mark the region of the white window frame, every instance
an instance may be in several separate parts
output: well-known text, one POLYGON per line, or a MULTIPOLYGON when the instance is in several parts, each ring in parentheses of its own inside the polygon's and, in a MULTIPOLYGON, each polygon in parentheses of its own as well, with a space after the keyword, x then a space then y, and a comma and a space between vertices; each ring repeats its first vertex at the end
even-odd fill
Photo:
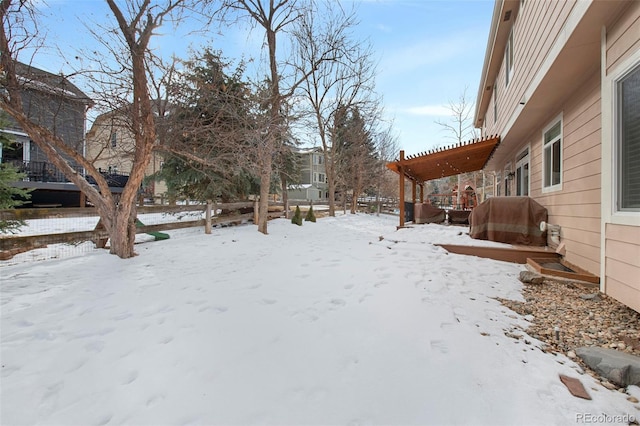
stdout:
POLYGON ((542 145, 542 177, 541 181, 542 193, 548 193, 562 190, 563 186, 563 153, 564 149, 563 124, 563 115, 562 113, 555 118, 543 129, 541 141, 542 145), (551 181, 549 186, 545 186, 545 180, 547 169, 545 152, 548 147, 552 148, 553 144, 556 140, 560 141, 559 165, 560 169, 559 183, 555 184, 551 181), (545 134, 559 123, 560 125, 560 131, 559 136, 548 142, 545 142, 545 134))
POLYGON ((618 184, 617 120, 616 114, 618 82, 626 76, 640 64, 640 49, 637 49, 607 74, 603 72, 602 97, 602 121, 603 125, 602 138, 603 147, 602 172, 602 188, 609 188, 608 194, 603 194, 603 203, 602 214, 603 222, 623 225, 640 226, 640 211, 617 210, 618 184))
POLYGON ((620 195, 621 186, 620 181, 621 177, 620 162, 620 155, 619 151, 621 147, 620 136, 619 110, 619 85, 623 79, 629 76, 632 72, 636 72, 640 73, 640 62, 638 62, 635 67, 632 68, 615 80, 614 103, 614 115, 613 119, 614 133, 613 145, 614 151, 614 174, 613 176, 615 184, 614 201, 614 207, 616 212, 627 213, 640 213, 640 209, 636 208, 632 209, 623 209, 620 205, 620 195))
POLYGON ((509 87, 508 86, 513 77, 514 63, 514 46, 513 35, 514 31, 512 26, 508 37, 505 49, 505 60, 504 58, 505 65, 505 87, 509 87))

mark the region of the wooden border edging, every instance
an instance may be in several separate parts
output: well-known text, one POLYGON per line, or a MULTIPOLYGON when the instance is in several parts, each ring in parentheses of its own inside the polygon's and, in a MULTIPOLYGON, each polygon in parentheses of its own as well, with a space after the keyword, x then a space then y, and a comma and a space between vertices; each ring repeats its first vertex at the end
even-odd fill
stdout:
POLYGON ((506 248, 502 247, 471 246, 467 245, 440 244, 434 244, 442 247, 449 252, 457 254, 468 255, 521 264, 526 264, 528 258, 534 258, 558 259, 562 256, 555 252, 542 247, 515 246, 506 248))

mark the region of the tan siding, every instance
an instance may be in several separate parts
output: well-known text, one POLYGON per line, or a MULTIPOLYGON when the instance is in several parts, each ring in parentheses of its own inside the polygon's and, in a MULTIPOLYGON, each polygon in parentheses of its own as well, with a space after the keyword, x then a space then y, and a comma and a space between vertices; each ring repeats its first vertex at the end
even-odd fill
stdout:
POLYGON ((637 266, 640 258, 640 245, 636 244, 631 244, 619 241, 611 240, 611 239, 606 242, 606 248, 607 252, 611 254, 615 254, 614 258, 618 261, 624 263, 637 266))
POLYGON ((504 93, 499 106, 504 113, 504 117, 499 114, 499 124, 503 127, 526 90, 540 69, 551 47, 575 5, 575 1, 541 1, 539 2, 531 2, 526 6, 531 6, 522 9, 522 15, 517 15, 514 32, 514 71, 513 78, 508 87, 504 87, 505 80, 503 74, 499 79, 502 83, 504 93))
POLYGON ((587 167, 587 172, 591 173, 590 175, 586 175, 584 168, 575 168, 566 172, 565 175, 564 190, 570 192, 580 192, 591 189, 600 188, 601 184, 600 173, 600 167, 601 163, 598 161, 584 165, 587 167), (588 168, 591 165, 591 169, 588 168))
POLYGON ((599 203, 593 203, 589 204, 585 203, 579 203, 581 204, 569 205, 564 205, 558 206, 554 208, 554 214, 558 216, 563 216, 572 217, 579 216, 589 218, 593 218, 600 219, 601 215, 601 208, 599 203))
POLYGON ((625 304, 640 313, 640 291, 616 280, 613 278, 607 277, 606 294, 625 304))
MULTIPOLYGON (((569 171, 576 171, 573 169, 578 169, 580 174, 579 177, 592 175, 594 171, 598 171, 600 167, 601 150, 599 146, 593 146, 593 147, 586 149, 571 157, 566 158, 566 152, 563 164, 563 178, 566 183, 566 173, 569 171)), ((594 136, 599 136, 600 132, 598 131, 594 136)), ((597 187, 600 187, 599 183, 597 187)))
POLYGON ((571 252, 566 254, 565 259, 569 262, 589 272, 594 275, 599 276, 600 272, 599 270, 600 266, 600 261, 594 261, 593 258, 598 258, 600 251, 598 247, 582 246, 582 250, 579 252, 571 252))
POLYGON ((620 19, 615 25, 608 29, 607 38, 607 71, 614 67, 621 61, 625 59, 630 52, 640 47, 640 37, 637 36, 640 34, 640 1, 633 1, 630 5, 621 15, 620 19))
MULTIPOLYGON (((591 232, 585 232, 579 229, 565 227, 562 228, 563 234, 563 238, 572 241, 580 242, 592 247, 599 248, 600 244, 600 234, 591 232)), ((598 274, 600 272, 596 271, 598 274)))
MULTIPOLYGON (((605 292, 636 310, 640 312, 640 259, 640 226, 636 226, 607 223, 605 227, 605 292)), ((607 28, 607 41, 606 52, 607 58, 606 69, 607 73, 616 72, 615 68, 640 48, 640 2, 632 2, 621 14, 617 22, 607 28)))
MULTIPOLYGON (((640 241, 640 227, 624 226, 608 224, 607 227, 607 237, 614 240, 631 244, 638 244, 640 241)), ((640 261, 640 257, 638 260, 640 261)))
POLYGON ((586 191, 568 193, 560 191, 557 193, 542 194, 539 198, 539 202, 548 208, 552 208, 555 206, 590 203, 600 203, 601 192, 599 188, 586 191))
POLYGON ((609 212, 603 209, 603 195, 608 203, 609 191, 602 189, 603 181, 607 184, 609 158, 603 167, 603 152, 608 156, 607 143, 603 144, 609 137, 610 127, 602 128, 604 122, 609 123, 610 100, 606 97, 607 106, 602 104, 602 76, 596 60, 597 39, 601 26, 607 29, 606 71, 611 72, 623 62, 640 51, 640 1, 616 2, 610 7, 604 3, 578 4, 576 0, 564 1, 543 0, 524 2, 513 22, 514 48, 514 71, 509 85, 505 87, 505 71, 504 56, 495 59, 502 62, 495 82, 498 92, 498 109, 497 124, 493 123, 493 103, 489 102, 490 111, 484 114, 492 118, 485 123, 490 134, 502 134, 506 144, 490 166, 501 171, 526 144, 530 146, 530 196, 547 208, 550 222, 561 226, 561 237, 566 246, 566 260, 596 275, 605 274, 602 278, 606 292, 640 312, 640 226, 606 224, 606 234, 602 236, 602 220, 609 220, 609 212), (543 193, 542 182, 543 129, 560 113, 562 117, 562 184, 560 190, 543 193), (543 66, 556 42, 569 34, 559 34, 574 11, 584 13, 587 20, 569 28, 577 29, 566 46, 542 80, 538 80, 543 66), (575 82, 554 98, 547 100, 546 90, 554 91, 557 79, 567 78, 566 70, 561 65, 573 60, 571 55, 576 55, 583 35, 587 36, 589 49, 584 50, 594 61, 577 62, 572 74, 575 82), (527 92, 530 101, 522 108, 519 104, 526 91, 536 90, 534 94, 527 92), (599 25, 589 25, 597 20, 599 25))
POLYGON ((607 257, 606 261, 608 270, 609 270, 608 276, 625 285, 632 289, 635 289, 640 295, 640 288, 638 288, 637 279, 635 282, 630 279, 633 277, 638 277, 638 273, 640 272, 640 268, 634 266, 627 263, 621 262, 612 257, 607 257))
POLYGON ((494 125, 493 108, 493 94, 485 116, 485 123, 487 134, 499 134, 509 120, 514 109, 518 104, 526 89, 542 66, 547 54, 575 5, 575 0, 565 1, 541 1, 529 2, 526 7, 521 9, 514 22, 514 71, 510 83, 506 87, 504 56, 504 51, 501 57, 502 61, 501 66, 494 84, 498 87, 498 108, 497 121, 494 125))

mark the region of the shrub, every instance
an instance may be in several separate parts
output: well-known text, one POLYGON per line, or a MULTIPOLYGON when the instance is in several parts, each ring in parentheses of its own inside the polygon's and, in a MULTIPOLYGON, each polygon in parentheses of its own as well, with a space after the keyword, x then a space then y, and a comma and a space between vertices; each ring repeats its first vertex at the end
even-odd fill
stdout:
MULTIPOLYGON (((18 172, 16 168, 6 163, 0 163, 0 209, 10 209, 24 204, 26 200, 30 198, 30 193, 31 189, 22 189, 11 186, 12 182, 23 180, 24 174, 18 172)), ((0 219, 0 233, 16 233, 20 227, 24 225, 24 221, 20 220, 8 220, 0 219)))
POLYGON ((314 223, 316 222, 316 218, 314 213, 313 210, 313 206, 311 205, 306 215, 304 220, 307 221, 314 222, 314 223))
POLYGON ((296 206, 295 214, 294 215, 291 220, 291 223, 300 226, 302 226, 302 217, 301 212, 299 206, 296 206))

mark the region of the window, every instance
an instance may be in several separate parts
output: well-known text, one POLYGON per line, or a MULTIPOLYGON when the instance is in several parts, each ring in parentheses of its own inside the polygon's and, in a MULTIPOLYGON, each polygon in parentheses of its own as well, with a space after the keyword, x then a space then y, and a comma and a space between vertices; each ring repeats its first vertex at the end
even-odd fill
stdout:
POLYGON ((616 211, 640 211, 640 63, 629 72, 616 82, 615 136, 617 192, 616 211))
POLYGON ((562 162, 561 158, 562 148, 562 120, 560 119, 545 130, 543 134, 543 190, 556 190, 561 189, 562 162))
POLYGON ((529 152, 528 148, 519 154, 516 158, 516 170, 515 174, 516 186, 516 196, 529 196, 529 152))
POLYGON ((513 28, 509 35, 506 46, 505 53, 505 75, 506 81, 505 86, 509 86, 508 85, 512 77, 513 71, 513 62, 514 58, 513 45, 513 28))
POLYGON ((111 146, 113 148, 115 148, 117 145, 117 133, 114 131, 112 131, 110 136, 111 146))
POLYGON ((313 156, 314 162, 314 164, 318 165, 323 164, 323 156, 318 154, 317 154, 313 156))
POLYGON ((495 182, 496 187, 495 190, 495 196, 501 196, 501 173, 497 173, 496 175, 495 182))
POLYGON ((325 174, 323 173, 315 173, 314 175, 316 183, 317 182, 322 183, 326 183, 325 176, 325 174))
POLYGON ((504 195, 507 196, 511 196, 511 187, 510 182, 513 178, 514 175, 512 174, 511 169, 511 164, 510 164, 505 167, 504 174, 504 195))

